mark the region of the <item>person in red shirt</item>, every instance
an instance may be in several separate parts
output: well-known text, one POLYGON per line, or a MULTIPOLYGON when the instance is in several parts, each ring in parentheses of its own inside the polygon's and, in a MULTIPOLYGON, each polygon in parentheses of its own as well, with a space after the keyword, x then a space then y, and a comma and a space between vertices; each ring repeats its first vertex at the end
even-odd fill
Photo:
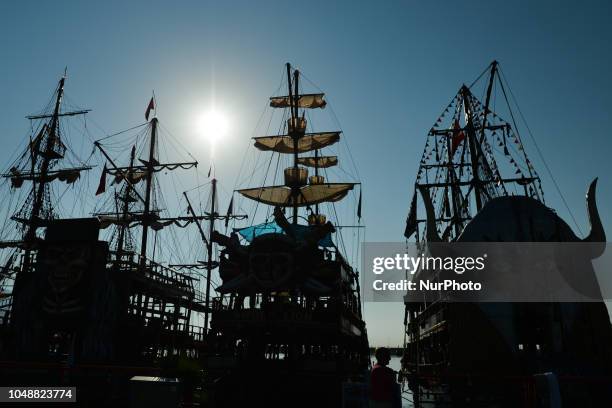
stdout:
POLYGON ((388 349, 384 347, 376 348, 375 354, 376 362, 371 371, 370 382, 369 404, 370 408, 392 408, 398 405, 396 396, 397 388, 396 375, 395 371, 388 367, 391 357, 388 349))

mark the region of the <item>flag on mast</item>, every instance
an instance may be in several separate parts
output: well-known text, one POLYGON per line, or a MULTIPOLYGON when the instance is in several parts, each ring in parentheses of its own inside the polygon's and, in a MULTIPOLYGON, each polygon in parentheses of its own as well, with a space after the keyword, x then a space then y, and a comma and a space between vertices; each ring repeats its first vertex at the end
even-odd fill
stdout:
POLYGON ((107 167, 105 163, 99 183, 99 185, 96 191, 96 195, 99 195, 105 192, 106 186, 106 179, 107 167))
POLYGON ((453 121, 453 130, 451 151, 451 155, 453 155, 461 143, 466 137, 466 136, 461 127, 458 120, 453 121))
POLYGON ((150 101, 146 109, 145 115, 145 119, 148 121, 149 120, 150 112, 155 109, 154 98, 155 97, 151 97, 150 101))

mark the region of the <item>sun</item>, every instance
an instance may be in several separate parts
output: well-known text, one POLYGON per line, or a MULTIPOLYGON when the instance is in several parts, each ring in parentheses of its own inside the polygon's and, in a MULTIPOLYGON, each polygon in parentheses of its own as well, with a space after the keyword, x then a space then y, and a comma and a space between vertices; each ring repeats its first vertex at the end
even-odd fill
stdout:
POLYGON ((201 136, 213 144, 227 135, 229 128, 229 122, 226 115, 222 112, 215 109, 211 109, 200 116, 199 125, 199 131, 201 136))

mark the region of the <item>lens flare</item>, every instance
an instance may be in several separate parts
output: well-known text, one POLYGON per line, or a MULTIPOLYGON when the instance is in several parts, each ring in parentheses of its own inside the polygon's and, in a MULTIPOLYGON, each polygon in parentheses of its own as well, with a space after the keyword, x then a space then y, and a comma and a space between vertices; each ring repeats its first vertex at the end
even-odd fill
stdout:
POLYGON ((200 119, 199 128, 201 135, 213 145, 219 140, 226 136, 229 128, 229 123, 226 116, 221 112, 217 110, 210 110, 202 115, 200 119))

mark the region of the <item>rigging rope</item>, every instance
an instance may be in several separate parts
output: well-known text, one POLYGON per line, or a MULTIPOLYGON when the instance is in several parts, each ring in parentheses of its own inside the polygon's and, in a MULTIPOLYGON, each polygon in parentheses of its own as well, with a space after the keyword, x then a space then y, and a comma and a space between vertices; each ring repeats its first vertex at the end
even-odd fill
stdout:
POLYGON ((540 158, 546 169, 562 201, 580 234, 582 234, 581 229, 569 206, 546 161, 534 137, 516 100, 500 66, 499 71, 501 74, 500 79, 500 83, 504 97, 509 108, 513 123, 515 127, 515 131, 520 141, 520 136, 518 133, 518 129, 514 117, 510 108, 510 104, 506 94, 502 79, 506 84, 511 97, 524 124, 540 158))
POLYGON ((145 126, 149 124, 149 122, 145 122, 145 123, 140 124, 132 127, 128 129, 112 134, 106 136, 102 138, 95 140, 95 142, 100 142, 121 134, 126 133, 132 130, 145 126))

